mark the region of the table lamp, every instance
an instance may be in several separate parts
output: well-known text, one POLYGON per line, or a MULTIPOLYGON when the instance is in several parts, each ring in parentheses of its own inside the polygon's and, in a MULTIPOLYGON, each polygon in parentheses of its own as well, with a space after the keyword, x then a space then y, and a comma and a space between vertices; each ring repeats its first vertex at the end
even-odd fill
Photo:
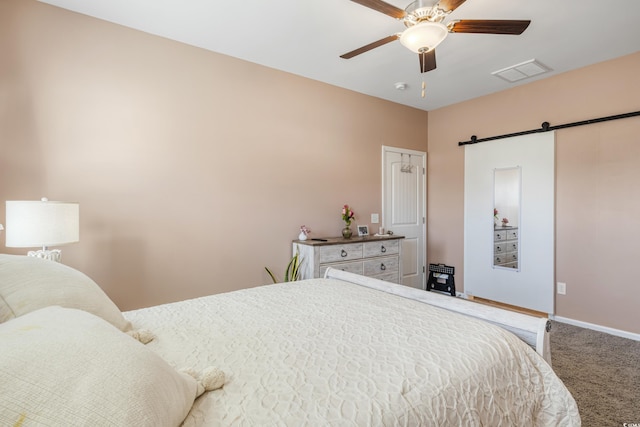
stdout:
POLYGON ((73 203, 50 201, 43 197, 41 201, 6 201, 6 246, 18 248, 41 247, 41 250, 29 251, 27 255, 60 262, 62 253, 59 249, 49 250, 48 246, 58 246, 79 241, 79 204, 73 203))

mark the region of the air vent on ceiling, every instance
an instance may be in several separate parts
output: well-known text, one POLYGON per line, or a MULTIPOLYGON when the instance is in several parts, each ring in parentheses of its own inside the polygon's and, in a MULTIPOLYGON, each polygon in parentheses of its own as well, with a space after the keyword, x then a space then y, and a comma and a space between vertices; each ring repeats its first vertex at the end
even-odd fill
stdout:
POLYGON ((548 72, 550 69, 536 61, 534 58, 530 60, 490 73, 493 75, 509 82, 514 82, 535 76, 548 72))

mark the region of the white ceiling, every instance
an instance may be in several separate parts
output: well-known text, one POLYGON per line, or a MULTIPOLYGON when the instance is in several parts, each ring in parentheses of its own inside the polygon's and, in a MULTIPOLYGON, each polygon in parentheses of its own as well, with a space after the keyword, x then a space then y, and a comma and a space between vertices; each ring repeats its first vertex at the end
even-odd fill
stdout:
MULTIPOLYGON (((348 60, 341 59, 339 55, 403 30, 402 22, 348 0, 40 0, 46 3, 259 64, 423 110, 431 110, 599 62, 640 51, 640 0, 468 0, 446 19, 445 23, 452 19, 528 19, 533 22, 522 35, 449 34, 437 49, 437 69, 421 75, 417 56, 396 41, 348 60), (511 83, 492 76, 490 72, 533 59, 551 69, 550 73, 511 83), (395 82, 406 82, 407 90, 395 90, 395 82), (427 87, 425 99, 420 95, 423 76, 427 87)), ((411 1, 387 0, 394 6, 404 9, 411 1)))

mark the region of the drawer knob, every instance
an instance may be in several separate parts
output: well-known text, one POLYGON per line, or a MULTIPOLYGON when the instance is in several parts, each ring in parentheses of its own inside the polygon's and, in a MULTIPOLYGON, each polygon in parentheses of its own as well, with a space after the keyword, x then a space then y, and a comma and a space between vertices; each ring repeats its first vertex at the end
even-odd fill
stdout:
POLYGON ((383 244, 381 247, 381 252, 384 253, 387 251, 387 250, 383 244))
POLYGON ((496 251, 497 249, 497 252, 501 252, 501 247, 497 247, 496 251))
POLYGON ((385 267, 384 263, 381 263, 380 269, 383 271, 386 270, 386 265, 385 267))
POLYGON ((343 248, 341 251, 341 257, 343 257, 343 258, 347 256, 348 255, 346 251, 343 248))

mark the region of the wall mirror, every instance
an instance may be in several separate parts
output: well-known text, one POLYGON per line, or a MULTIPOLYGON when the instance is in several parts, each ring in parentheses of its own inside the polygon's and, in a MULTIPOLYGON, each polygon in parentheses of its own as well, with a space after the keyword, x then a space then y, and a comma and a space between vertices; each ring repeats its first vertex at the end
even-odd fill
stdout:
POLYGON ((517 166, 508 168, 494 168, 494 180, 493 193, 494 199, 493 238, 493 268, 501 268, 519 271, 520 245, 520 235, 519 231, 521 204, 521 168, 517 166))

